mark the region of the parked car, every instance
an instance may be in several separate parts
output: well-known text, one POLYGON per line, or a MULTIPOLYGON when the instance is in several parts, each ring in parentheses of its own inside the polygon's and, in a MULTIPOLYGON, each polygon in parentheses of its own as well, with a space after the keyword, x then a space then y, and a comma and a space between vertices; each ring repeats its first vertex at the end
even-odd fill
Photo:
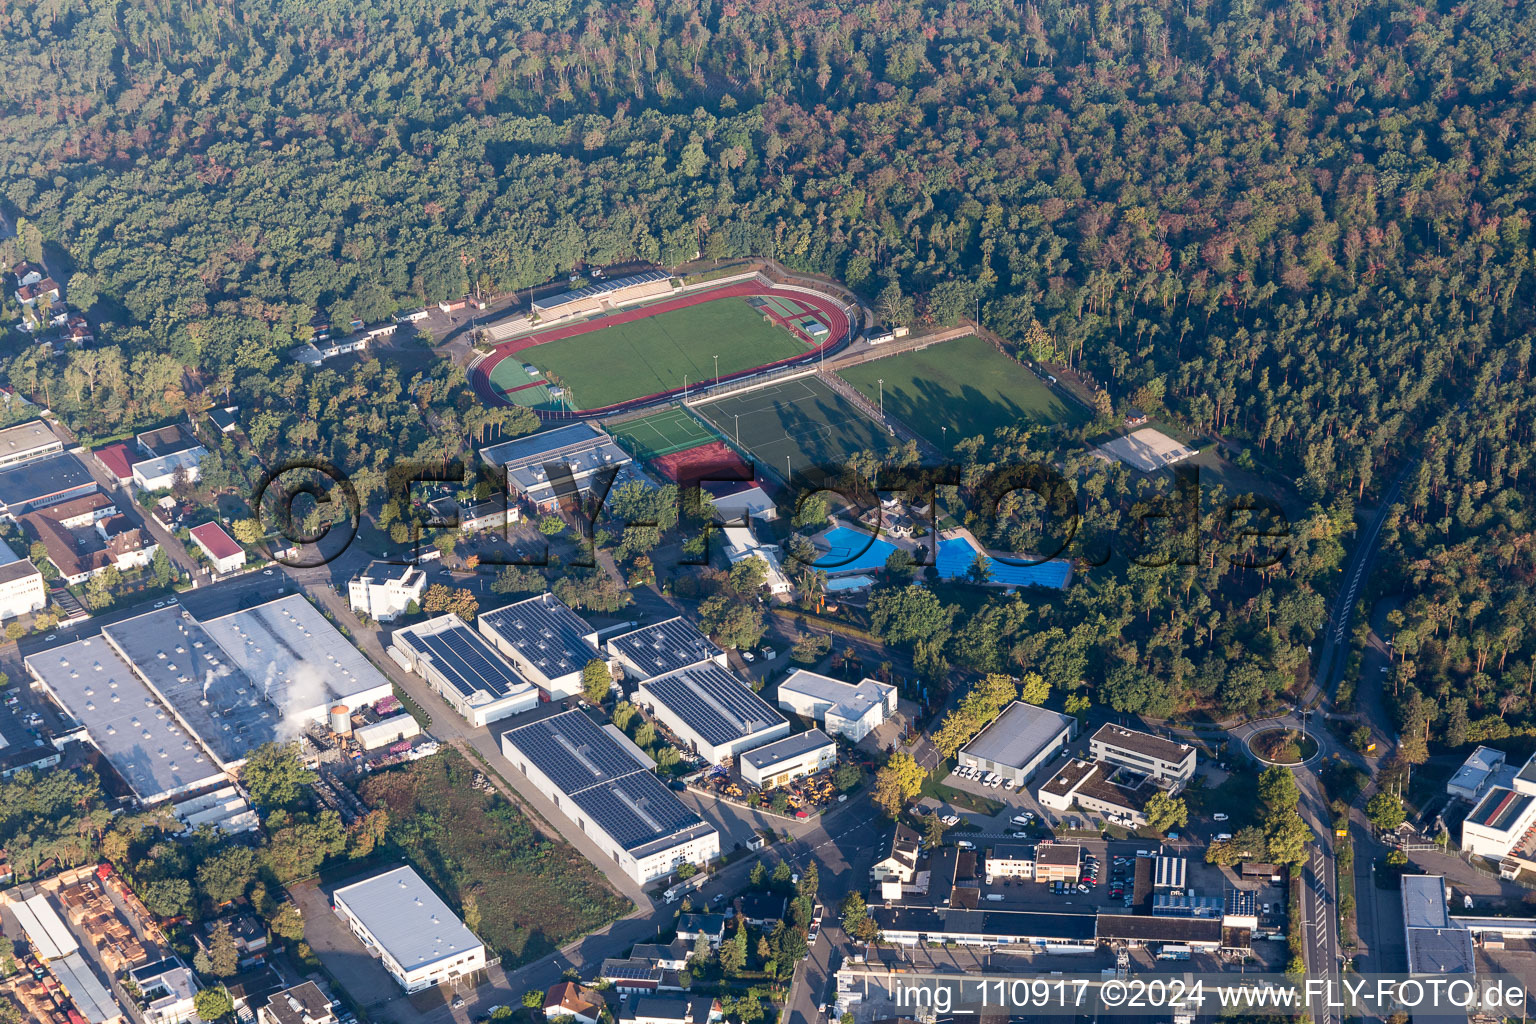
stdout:
POLYGON ((1223 822, 1228 820, 1228 815, 1224 813, 1215 813, 1212 817, 1214 821, 1223 822))
POLYGON ((1013 833, 1013 837, 1017 839, 1024 839, 1029 837, 1029 833, 1024 831, 1017 831, 1013 833))

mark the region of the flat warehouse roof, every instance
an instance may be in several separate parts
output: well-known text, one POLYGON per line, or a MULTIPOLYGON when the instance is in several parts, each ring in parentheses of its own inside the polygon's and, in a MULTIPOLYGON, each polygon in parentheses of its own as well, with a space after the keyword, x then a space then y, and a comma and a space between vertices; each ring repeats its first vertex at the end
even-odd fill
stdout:
POLYGON ((26 656, 27 667, 71 717, 82 723, 105 759, 143 802, 152 802, 166 795, 217 780, 224 773, 159 702, 104 638, 94 636, 26 656))
POLYGON ((1149 473, 1159 468, 1177 463, 1198 454, 1196 450, 1182 444, 1158 430, 1149 427, 1102 444, 1100 449, 1123 463, 1141 471, 1149 473))
POLYGON ((301 595, 295 594, 203 622, 203 626, 223 648, 233 664, 244 672, 289 715, 322 713, 331 703, 372 700, 393 689, 388 679, 319 612, 301 595))
POLYGON ((1016 700, 962 749, 964 753, 977 758, 1020 769, 1063 732, 1073 728, 1075 718, 1016 700))
POLYGON ((657 676, 718 657, 723 652, 686 620, 678 616, 610 638, 605 642, 609 650, 622 655, 641 669, 649 676, 657 676))
POLYGON ((589 638, 594 632, 590 626, 559 600, 548 593, 480 614, 477 621, 481 631, 490 630, 518 651, 519 655, 552 679, 582 670, 598 653, 589 638))
POLYGON ((643 682, 639 687, 657 703, 666 706, 711 745, 718 745, 741 739, 786 723, 786 719, 737 676, 713 663, 703 663, 643 682))
POLYGON ((431 665, 467 700, 483 692, 498 698, 533 689, 533 684, 525 680, 491 648, 487 641, 456 616, 450 613, 408 628, 395 631, 391 642, 408 644, 430 660, 431 665))
POLYGON ((1506 832, 1517 826, 1526 809, 1531 805, 1532 796, 1497 787, 1489 790, 1465 820, 1485 828, 1506 832))
POLYGON ((1177 942, 1188 941, 1219 943, 1221 936, 1221 918, 1168 917, 1122 914, 1100 914, 1097 919, 1097 936, 1101 939, 1131 939, 1145 941, 1162 941, 1177 942))
POLYGON ((451 909, 411 867, 405 866, 336 890, 332 898, 362 923, 378 943, 406 972, 479 949, 482 944, 451 909))
POLYGON ((104 627, 103 634, 160 698, 193 730, 226 767, 242 761, 253 748, 278 739, 285 712, 278 702, 286 695, 284 690, 265 695, 230 659, 214 639, 182 606, 176 604, 104 627))
POLYGON ((1401 876, 1401 891, 1403 904, 1404 922, 1406 928, 1442 928, 1450 925, 1446 901, 1444 877, 1439 875, 1405 875, 1401 876))
POLYGON ((617 844, 637 858, 687 839, 708 834, 714 829, 687 807, 652 772, 641 770, 622 778, 587 789, 571 797, 617 844))
POLYGON ((49 495, 93 485, 94 479, 81 461, 72 454, 62 453, 0 469, 0 502, 9 505, 24 504, 49 495))
POLYGON ((50 446, 63 446, 59 440, 42 420, 35 420, 0 429, 0 458, 22 455, 50 446))
POLYGON ((795 734, 745 752, 740 755, 742 761, 762 770, 774 765, 833 744, 832 740, 820 729, 813 729, 806 732, 795 734))

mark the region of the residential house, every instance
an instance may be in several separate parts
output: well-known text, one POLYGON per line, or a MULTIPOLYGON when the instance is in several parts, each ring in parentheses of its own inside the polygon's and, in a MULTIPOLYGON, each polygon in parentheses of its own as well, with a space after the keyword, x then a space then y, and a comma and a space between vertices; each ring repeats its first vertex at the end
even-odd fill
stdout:
POLYGON ((189 530, 190 537, 209 560, 216 574, 223 575, 236 571, 246 565, 246 552, 217 522, 206 522, 189 530))
POLYGON ((338 1018, 332 1005, 313 981, 306 981, 300 984, 272 994, 267 999, 266 1003, 257 1008, 257 1024, 336 1024, 338 1018))
POLYGON ((604 1003, 601 993, 566 980, 553 986, 546 991, 543 1008, 546 1020, 567 1017, 573 1018, 580 1024, 598 1024, 604 1003))

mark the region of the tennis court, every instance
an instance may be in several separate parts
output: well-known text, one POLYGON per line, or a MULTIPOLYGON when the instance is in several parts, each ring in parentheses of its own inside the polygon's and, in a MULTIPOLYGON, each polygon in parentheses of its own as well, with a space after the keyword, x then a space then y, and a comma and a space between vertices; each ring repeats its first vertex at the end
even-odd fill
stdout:
POLYGON ((727 437, 734 438, 773 474, 785 474, 787 459, 791 471, 797 473, 811 466, 837 466, 859 451, 887 452, 896 442, 890 434, 812 374, 701 404, 694 408, 727 437))
POLYGON ((716 440, 716 436, 694 417, 680 407, 672 406, 658 413, 610 426, 609 431, 633 456, 644 461, 701 446, 716 440))
POLYGON ((740 298, 723 298, 634 319, 615 316, 609 324, 604 317, 584 323, 585 332, 523 349, 518 356, 544 373, 547 378, 567 385, 577 409, 596 409, 680 388, 689 380, 696 384, 713 379, 717 367, 721 377, 807 352, 806 344, 779 324, 765 321, 761 313, 740 298))
POLYGON ((979 435, 990 437, 997 428, 1016 425, 1075 425, 1086 421, 1088 413, 1069 399, 1058 394, 1026 368, 980 337, 970 335, 912 352, 903 353, 846 368, 839 375, 878 405, 883 378, 884 413, 896 417, 944 452, 963 439, 979 435))

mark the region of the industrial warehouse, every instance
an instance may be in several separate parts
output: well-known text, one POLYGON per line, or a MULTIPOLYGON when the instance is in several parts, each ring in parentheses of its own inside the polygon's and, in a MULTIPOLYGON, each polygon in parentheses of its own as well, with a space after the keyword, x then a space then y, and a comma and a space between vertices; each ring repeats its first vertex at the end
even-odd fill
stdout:
POLYGON ((637 689, 633 699, 707 762, 723 764, 743 752, 789 735, 789 722, 736 675, 712 662, 706 662, 643 681, 637 689))
POLYGON ((392 633, 390 654, 408 670, 421 675, 457 712, 473 725, 480 726, 535 708, 540 702, 540 690, 522 677, 480 636, 455 614, 449 613, 392 633))
POLYGON ((553 700, 573 696, 581 690, 581 673, 589 662, 598 658, 596 631, 557 598, 545 593, 532 598, 480 614, 477 619, 478 628, 498 652, 507 658, 520 675, 537 686, 553 700))
POLYGON ((703 866, 720 855, 719 836, 715 828, 689 809, 652 773, 653 762, 613 725, 599 727, 581 710, 571 710, 504 732, 501 743, 504 756, 637 883, 643 884, 669 874, 685 862, 703 866))
POLYGON ((605 648, 610 657, 624 669, 627 677, 642 680, 659 676, 709 660, 723 668, 728 666, 724 652, 684 619, 679 616, 612 637, 605 641, 605 648))
POLYGON ((218 782, 263 743, 296 737, 309 725, 327 722, 333 707, 357 708, 393 695, 389 681, 301 596, 293 595, 202 622, 178 603, 105 626, 99 634, 29 654, 23 659, 28 673, 63 713, 78 723, 74 737, 94 745, 142 804, 152 804, 218 782))
POLYGON ((483 970, 487 962, 485 946, 411 867, 405 866, 335 890, 332 896, 333 909, 408 994, 483 970))

